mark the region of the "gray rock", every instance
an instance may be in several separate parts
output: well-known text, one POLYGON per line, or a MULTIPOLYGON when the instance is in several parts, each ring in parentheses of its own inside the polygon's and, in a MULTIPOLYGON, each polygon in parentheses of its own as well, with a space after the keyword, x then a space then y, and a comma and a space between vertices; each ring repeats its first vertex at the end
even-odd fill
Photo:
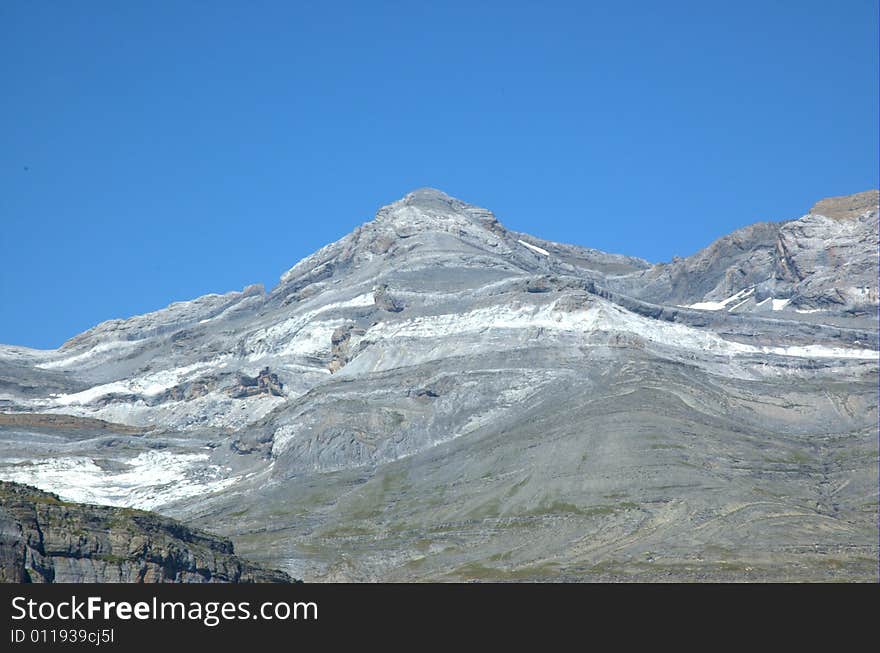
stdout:
POLYGON ((236 557, 230 541, 145 511, 70 503, 60 500, 58 496, 29 486, 0 481, 0 582, 36 583, 71 582, 173 583, 238 582, 294 582, 287 574, 253 565, 236 557))
POLYGON ((656 303, 672 303, 682 305, 721 302, 743 291, 751 293, 714 310, 746 312, 755 311, 820 311, 837 315, 874 316, 878 303, 878 192, 874 190, 818 202, 809 213, 798 219, 779 223, 759 223, 746 227, 720 239, 705 249, 685 259, 678 259, 639 272, 607 279, 610 288, 656 303), (785 304, 781 309, 774 306, 773 299, 785 304))

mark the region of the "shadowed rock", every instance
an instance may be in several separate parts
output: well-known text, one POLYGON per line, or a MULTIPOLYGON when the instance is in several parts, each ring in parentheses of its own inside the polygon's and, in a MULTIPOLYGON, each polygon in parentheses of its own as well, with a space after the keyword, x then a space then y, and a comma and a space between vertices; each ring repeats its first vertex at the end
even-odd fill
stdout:
POLYGON ((231 541, 183 525, 177 521, 144 511, 73 503, 60 500, 58 496, 30 486, 0 481, 0 582, 35 583, 70 582, 181 583, 223 582, 227 583, 294 582, 287 574, 253 565, 235 556, 231 541))

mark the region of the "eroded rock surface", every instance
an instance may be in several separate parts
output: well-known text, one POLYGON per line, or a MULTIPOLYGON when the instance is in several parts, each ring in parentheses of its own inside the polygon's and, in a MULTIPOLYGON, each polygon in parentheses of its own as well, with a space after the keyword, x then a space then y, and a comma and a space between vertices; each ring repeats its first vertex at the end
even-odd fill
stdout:
POLYGON ((25 485, 0 481, 0 582, 35 583, 120 582, 124 583, 293 582, 287 574, 253 565, 235 556, 231 541, 149 512, 65 502, 56 495, 25 485))
POLYGON ((750 225, 718 240, 693 256, 652 267, 638 273, 607 280, 609 286, 647 301, 692 306, 705 310, 722 310, 726 312, 803 313, 827 311, 842 314, 874 316, 878 303, 878 192, 873 190, 853 195, 826 199, 815 204, 807 215, 795 220, 750 225))

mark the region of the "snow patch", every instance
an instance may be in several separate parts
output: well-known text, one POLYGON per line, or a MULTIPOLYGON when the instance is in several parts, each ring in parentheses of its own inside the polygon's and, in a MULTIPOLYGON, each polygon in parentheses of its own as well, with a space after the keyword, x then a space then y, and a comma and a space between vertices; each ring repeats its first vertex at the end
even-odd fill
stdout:
POLYGON ((176 454, 166 451, 147 451, 123 463, 125 468, 115 472, 103 469, 90 457, 66 457, 37 460, 6 460, 0 471, 0 477, 6 480, 30 484, 59 495, 63 500, 117 506, 123 506, 149 510, 182 498, 220 490, 236 482, 239 477, 226 477, 224 469, 215 465, 205 465, 208 454, 176 454))
POLYGON ((791 299, 772 299, 772 311, 781 311, 790 303, 791 299))
POLYGON ((689 305, 679 305, 682 307, 703 310, 720 310, 725 308, 730 304, 734 302, 739 302, 734 308, 742 305, 743 302, 755 292, 754 286, 742 290, 722 301, 707 301, 699 302, 689 305))
POLYGON ((550 253, 546 250, 537 246, 531 244, 520 239, 518 239, 517 242, 535 252, 545 256, 550 256, 550 253))

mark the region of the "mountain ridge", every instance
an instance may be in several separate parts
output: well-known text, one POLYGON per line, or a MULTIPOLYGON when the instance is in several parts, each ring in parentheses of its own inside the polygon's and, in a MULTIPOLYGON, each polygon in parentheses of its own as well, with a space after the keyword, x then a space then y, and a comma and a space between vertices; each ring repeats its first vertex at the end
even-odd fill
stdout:
MULTIPOLYGON (((389 215, 396 215, 395 206, 445 207, 453 207, 457 210, 473 211, 476 216, 485 216, 488 231, 499 228, 518 238, 527 238, 540 247, 551 246, 613 257, 637 267, 641 266, 647 270, 672 266, 678 261, 711 258, 713 250, 726 241, 738 242, 754 240, 753 231, 775 235, 775 228, 794 221, 798 219, 758 222, 743 226, 715 240, 694 254, 687 257, 675 257, 671 263, 651 263, 643 259, 623 254, 610 254, 580 245, 569 245, 546 240, 530 234, 505 229, 491 211, 470 205, 435 188, 423 187, 409 193, 399 200, 380 208, 373 219, 356 227, 352 232, 306 256, 282 274, 276 286, 268 291, 260 284, 250 284, 240 291, 232 290, 221 293, 209 293, 191 300, 176 301, 162 308, 125 318, 113 318, 102 322, 64 341, 58 349, 69 349, 76 346, 91 334, 103 327, 125 326, 133 320, 193 308, 196 303, 206 304, 210 308, 219 303, 222 309, 243 298, 261 295, 270 295, 292 278, 294 271, 314 260, 320 260, 321 254, 331 251, 342 242, 363 231, 365 227, 389 215)), ((825 217, 833 218, 843 215, 851 219, 872 209, 876 210, 880 193, 873 189, 853 194, 827 198, 817 201, 802 218, 812 215, 823 215, 822 211, 833 214, 825 217)), ((47 351, 22 346, 2 345, 2 347, 28 351, 47 351)), ((203 319, 215 316, 209 312, 198 314, 203 319)))

